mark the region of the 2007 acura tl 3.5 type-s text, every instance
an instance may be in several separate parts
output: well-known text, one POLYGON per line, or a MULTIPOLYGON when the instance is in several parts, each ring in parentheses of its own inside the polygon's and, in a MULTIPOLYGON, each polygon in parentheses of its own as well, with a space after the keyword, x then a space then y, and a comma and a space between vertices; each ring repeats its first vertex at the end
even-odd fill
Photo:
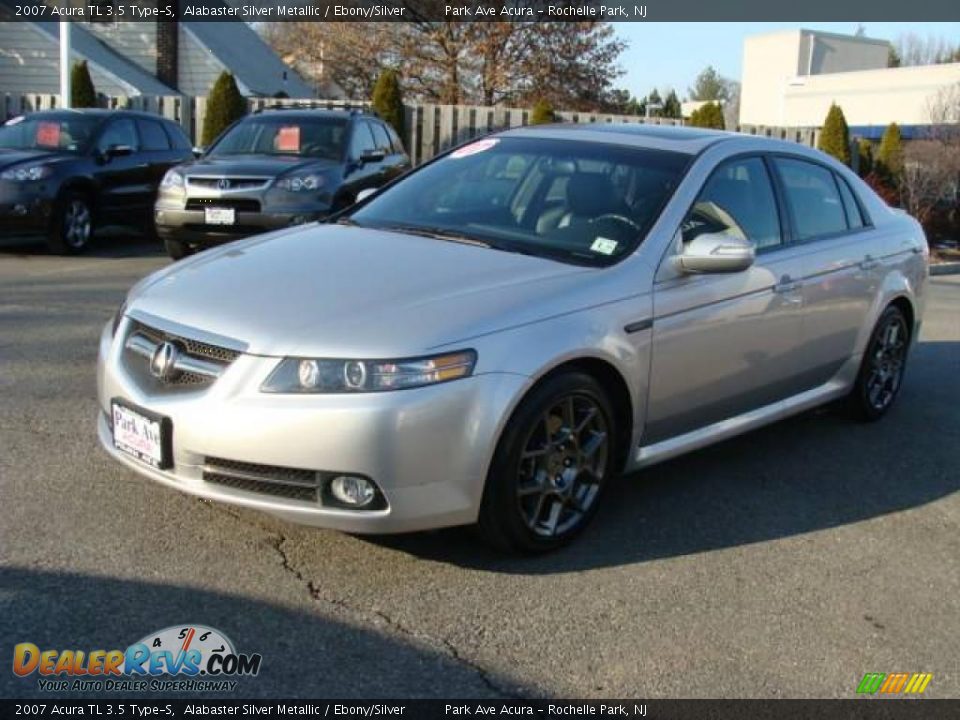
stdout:
POLYGON ((909 348, 919 332, 928 274, 927 242, 917 221, 887 207, 851 170, 808 148, 775 140, 691 129, 611 125, 514 129, 467 144, 419 168, 326 222, 278 231, 200 254, 149 276, 134 287, 100 339, 98 432, 106 451, 142 474, 172 488, 210 499, 259 509, 293 521, 359 533, 388 533, 473 523, 498 547, 529 551, 551 549, 571 539, 589 522, 613 477, 835 399, 845 398, 862 419, 885 415, 899 393, 909 348))

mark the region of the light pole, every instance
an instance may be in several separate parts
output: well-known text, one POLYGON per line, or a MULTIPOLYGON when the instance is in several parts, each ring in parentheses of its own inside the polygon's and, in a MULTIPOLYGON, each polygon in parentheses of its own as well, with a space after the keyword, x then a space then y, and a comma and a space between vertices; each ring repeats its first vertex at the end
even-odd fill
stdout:
POLYGON ((70 65, 71 33, 69 21, 60 21, 59 26, 60 54, 60 103, 63 108, 71 108, 71 70, 70 65))

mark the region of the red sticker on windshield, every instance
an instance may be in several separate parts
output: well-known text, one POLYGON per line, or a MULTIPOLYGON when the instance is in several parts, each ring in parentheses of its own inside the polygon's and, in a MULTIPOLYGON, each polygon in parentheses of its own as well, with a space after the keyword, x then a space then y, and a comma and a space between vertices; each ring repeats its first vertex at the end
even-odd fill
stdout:
POLYGON ((300 126, 284 126, 279 129, 275 141, 276 150, 284 152, 300 152, 300 126))
POLYGON ((450 154, 451 158, 459 159, 480 153, 488 150, 498 144, 499 140, 491 138, 478 141, 465 146, 456 150, 450 154))
POLYGON ((44 147, 58 147, 60 143, 60 127, 59 123, 53 122, 40 122, 37 127, 35 139, 37 145, 44 147))

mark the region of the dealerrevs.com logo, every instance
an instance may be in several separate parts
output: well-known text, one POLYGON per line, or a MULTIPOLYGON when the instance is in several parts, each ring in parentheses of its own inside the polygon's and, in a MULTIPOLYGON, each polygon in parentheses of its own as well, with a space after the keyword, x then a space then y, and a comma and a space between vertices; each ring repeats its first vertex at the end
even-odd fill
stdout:
POLYGON ((218 630, 200 625, 182 625, 169 627, 146 636, 123 650, 42 649, 33 643, 25 642, 15 645, 13 656, 13 672, 22 678, 37 676, 38 688, 45 691, 199 691, 210 692, 235 690, 238 677, 258 675, 262 660, 261 654, 239 654, 230 640, 218 630))

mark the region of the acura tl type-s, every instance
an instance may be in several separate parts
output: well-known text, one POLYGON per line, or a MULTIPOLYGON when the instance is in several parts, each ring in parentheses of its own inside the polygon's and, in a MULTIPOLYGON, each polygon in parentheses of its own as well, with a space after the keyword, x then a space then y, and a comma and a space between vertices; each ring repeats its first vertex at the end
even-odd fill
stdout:
POLYGON ((830 401, 844 398, 862 419, 884 416, 899 394, 909 349, 919 333, 928 275, 927 242, 917 221, 886 206, 850 169, 807 147, 763 138, 689 129, 610 125, 513 129, 454 149, 322 224, 290 228, 200 254, 142 279, 101 334, 98 376, 100 441, 110 454, 146 477, 186 493, 266 511, 292 521, 360 533, 388 533, 473 523, 499 548, 544 551, 568 541, 587 525, 614 477, 830 401))

